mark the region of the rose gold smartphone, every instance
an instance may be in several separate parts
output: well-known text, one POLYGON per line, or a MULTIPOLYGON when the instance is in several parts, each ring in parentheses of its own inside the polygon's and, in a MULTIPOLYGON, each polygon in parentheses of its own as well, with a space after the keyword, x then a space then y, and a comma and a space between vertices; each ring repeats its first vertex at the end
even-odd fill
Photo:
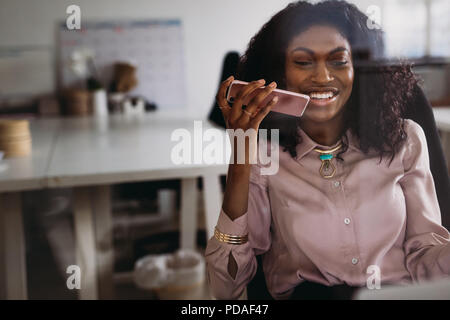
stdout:
MULTIPOLYGON (((261 104, 261 106, 265 106, 270 100, 276 96, 278 96, 278 101, 276 105, 272 107, 271 112, 276 112, 285 114, 297 117, 301 117, 306 109, 307 105, 309 104, 310 98, 308 95, 301 94, 283 90, 275 89, 267 96, 261 104)), ((246 82, 238 80, 234 80, 230 85, 228 89, 227 98, 228 103, 232 103, 242 88, 249 84, 246 82)), ((264 87, 260 87, 255 90, 249 95, 246 98, 243 104, 246 105, 251 101, 253 97, 266 88, 264 87)))

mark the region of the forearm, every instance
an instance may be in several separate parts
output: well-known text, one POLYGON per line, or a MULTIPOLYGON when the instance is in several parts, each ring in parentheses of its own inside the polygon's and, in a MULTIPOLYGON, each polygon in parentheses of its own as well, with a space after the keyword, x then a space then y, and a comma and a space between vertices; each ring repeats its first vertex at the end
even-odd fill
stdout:
POLYGON ((249 184, 250 172, 251 168, 249 164, 230 164, 229 166, 227 180, 222 208, 226 214, 230 217, 231 220, 234 220, 243 215, 247 212, 248 208, 248 202, 249 184))
MULTIPOLYGON (((234 220, 243 215, 247 212, 248 206, 249 181, 250 171, 250 165, 246 164, 230 164, 228 172, 228 175, 223 204, 223 211, 228 215, 231 220, 234 220)), ((238 268, 237 264, 230 250, 228 265, 228 271, 231 277, 235 279, 238 268)))
POLYGON ((425 247, 409 254, 406 260, 407 267, 414 281, 424 281, 437 279, 450 276, 450 243, 448 242, 437 245, 425 247))
MULTIPOLYGON (((252 165, 250 171, 250 176, 248 179, 248 191, 246 191, 245 206, 241 208, 243 215, 233 220, 230 217, 224 209, 221 210, 217 223, 218 230, 224 233, 239 236, 243 236, 249 234, 248 218, 253 217, 252 229, 253 228, 262 234, 258 238, 249 239, 245 244, 236 245, 224 242, 214 237, 210 238, 205 253, 207 264, 209 282, 212 290, 217 298, 223 298, 227 299, 238 298, 245 287, 255 274, 256 270, 256 266, 255 249, 258 249, 259 254, 263 254, 270 246, 270 213, 267 209, 270 205, 265 181, 258 174, 259 170, 257 165, 252 165)), ((246 173, 231 171, 227 183, 228 188, 233 186, 231 177, 236 177, 236 172, 239 181, 246 173)), ((235 197, 240 197, 244 189, 240 189, 235 197)), ((229 204, 226 200, 223 205, 229 204)), ((247 179, 245 179, 245 184, 247 184, 247 179)), ((231 197, 227 199, 235 200, 231 197)))

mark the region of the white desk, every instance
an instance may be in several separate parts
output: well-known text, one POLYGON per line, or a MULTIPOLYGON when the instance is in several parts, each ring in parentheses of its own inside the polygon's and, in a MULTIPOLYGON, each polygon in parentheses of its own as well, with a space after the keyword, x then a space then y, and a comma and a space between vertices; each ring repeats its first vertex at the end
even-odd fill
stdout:
MULTIPOLYGON (((157 113, 151 113, 141 117, 113 116, 101 119, 89 118, 42 119, 32 121, 33 153, 29 158, 5 160, 10 168, 6 172, 0 173, 0 192, 3 192, 1 206, 6 209, 1 225, 6 230, 4 260, 0 265, 4 266, 3 274, 6 275, 6 297, 14 299, 26 298, 26 277, 23 230, 20 202, 20 191, 44 188, 67 187, 74 187, 74 218, 77 262, 82 271, 80 298, 94 299, 98 297, 107 298, 112 290, 113 256, 110 193, 109 185, 118 183, 178 178, 182 179, 181 216, 181 235, 180 246, 184 248, 194 248, 197 223, 196 179, 202 176, 208 239, 212 235, 214 226, 217 220, 222 200, 220 176, 226 174, 228 165, 224 163, 211 165, 202 164, 174 165, 170 157, 172 148, 177 142, 171 142, 171 133, 178 128, 186 128, 193 137, 194 119, 187 119, 180 116, 157 113)), ((214 128, 208 121, 202 121, 203 130, 214 128)), ((226 135, 223 129, 216 129, 222 136, 226 141, 226 135)))
POLYGON ((450 105, 449 107, 433 108, 433 111, 437 127, 442 133, 441 141, 443 147, 447 162, 448 167, 450 168, 450 105))

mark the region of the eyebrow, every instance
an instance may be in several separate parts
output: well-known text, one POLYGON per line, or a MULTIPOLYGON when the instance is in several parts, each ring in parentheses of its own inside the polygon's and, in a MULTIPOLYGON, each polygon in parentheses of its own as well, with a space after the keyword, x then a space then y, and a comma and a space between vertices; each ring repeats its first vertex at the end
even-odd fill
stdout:
MULTIPOLYGON (((314 55, 315 52, 313 50, 303 47, 297 47, 291 51, 292 53, 296 51, 304 51, 312 55, 314 55)), ((337 47, 329 52, 329 54, 332 54, 343 51, 347 51, 348 53, 348 49, 343 47, 337 47)))

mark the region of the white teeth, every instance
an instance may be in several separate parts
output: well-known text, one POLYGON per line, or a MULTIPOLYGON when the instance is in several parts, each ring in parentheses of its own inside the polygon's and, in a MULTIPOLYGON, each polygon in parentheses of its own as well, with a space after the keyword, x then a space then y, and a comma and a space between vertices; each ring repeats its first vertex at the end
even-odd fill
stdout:
POLYGON ((334 95, 334 93, 332 92, 320 92, 322 93, 317 92, 313 92, 309 94, 310 97, 314 99, 328 99, 333 97, 334 95))

